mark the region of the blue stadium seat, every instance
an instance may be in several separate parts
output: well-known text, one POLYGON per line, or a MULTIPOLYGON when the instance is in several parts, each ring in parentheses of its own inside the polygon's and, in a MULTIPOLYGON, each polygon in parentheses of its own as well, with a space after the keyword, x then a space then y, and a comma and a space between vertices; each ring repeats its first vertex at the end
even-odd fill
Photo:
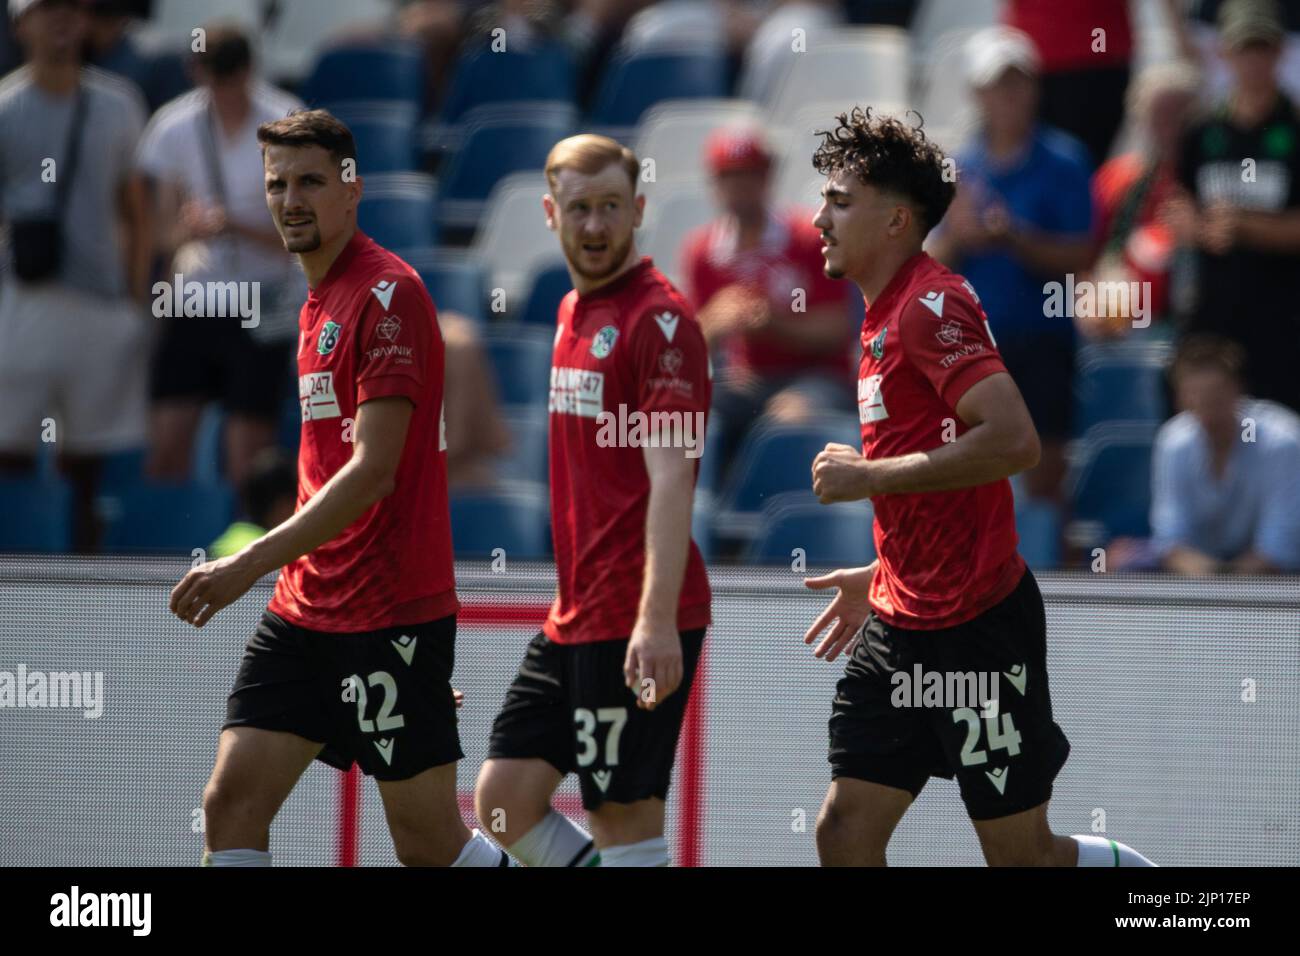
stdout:
POLYGON ((591 119, 593 123, 608 126, 631 127, 638 123, 643 112, 660 100, 694 98, 721 98, 727 96, 727 67, 725 57, 719 53, 704 51, 682 51, 639 54, 621 58, 610 64, 605 73, 591 119))
POLYGON ((300 96, 308 106, 328 108, 336 112, 340 103, 353 100, 376 100, 401 101, 414 107, 417 114, 423 113, 425 90, 424 57, 415 43, 396 41, 390 38, 381 46, 337 46, 323 52, 300 90, 300 96))
POLYGON ((104 548, 111 552, 145 552, 190 554, 194 548, 205 548, 233 521, 234 495, 227 484, 179 483, 181 484, 143 483, 123 489, 103 502, 106 520, 104 548))
POLYGON ((147 455, 147 448, 136 448, 110 453, 105 457, 98 488, 101 494, 111 494, 125 488, 133 486, 144 480, 144 467, 147 455))
POLYGON ((723 469, 720 450, 722 433, 715 419, 710 419, 707 429, 705 443, 696 482, 697 492, 706 492, 710 494, 716 494, 723 469))
POLYGON ((363 178, 379 174, 413 172, 419 167, 419 154, 414 112, 399 105, 382 104, 364 107, 352 112, 341 108, 338 112, 339 118, 346 122, 353 133, 357 155, 357 171, 363 178))
POLYGON ((549 503, 545 491, 541 488, 516 486, 488 492, 454 495, 450 502, 453 543, 457 557, 490 557, 496 548, 504 549, 507 560, 534 560, 546 557, 550 550, 549 503))
POLYGON ((872 510, 869 503, 842 503, 828 506, 820 504, 809 490, 775 495, 763 510, 760 536, 751 543, 746 559, 751 563, 791 564, 796 549, 802 549, 807 565, 833 565, 837 567, 855 567, 870 563, 875 557, 872 510))
POLYGON ((477 260, 457 249, 425 248, 399 251, 399 255, 418 272, 439 311, 453 311, 479 322, 486 321, 488 290, 486 270, 477 260))
POLYGON ((539 403, 531 406, 507 406, 503 413, 512 436, 512 446, 510 452, 497 460, 494 470, 497 477, 503 480, 532 483, 544 486, 548 483, 548 418, 546 405, 539 403))
POLYGON ((1118 536, 1142 537, 1149 534, 1149 520, 1152 449, 1157 428, 1155 424, 1124 423, 1096 428, 1082 444, 1081 454, 1070 481, 1074 517, 1080 521, 1100 523, 1108 538, 1118 536))
POLYGON ((72 540, 72 491, 70 485, 61 478, 46 479, 16 479, 0 480, 0 500, 3 504, 5 515, 0 524, 0 551, 56 553, 70 551, 72 540))
POLYGON ((542 169, 553 144, 574 132, 575 113, 568 104, 539 103, 532 105, 478 108, 466 119, 460 145, 448 160, 439 184, 439 217, 447 225, 459 227, 475 225, 491 190, 498 180, 511 173, 542 169))
POLYGON ((1015 511, 1015 520, 1020 541, 1018 551, 1033 570, 1044 570, 1059 567, 1061 560, 1060 540, 1061 524, 1059 511, 1049 503, 1029 500, 1017 500, 1015 511))
POLYGON ((546 267, 534 274, 521 319, 524 323, 555 329, 557 310, 561 301, 574 286, 566 264, 559 264, 546 267))
POLYGON ((503 325, 490 329, 485 338, 485 343, 496 377, 499 395, 503 404, 547 408, 553 335, 528 327, 513 325, 503 325))
POLYGON ((222 481, 224 454, 224 417, 220 403, 210 402, 203 409, 194 439, 191 473, 194 480, 202 484, 212 484, 222 481))
POLYGON ((722 498, 723 509, 733 512, 759 512, 771 496, 784 492, 810 490, 812 461, 829 441, 855 445, 861 441, 856 417, 847 416, 828 416, 825 420, 804 425, 760 425, 750 431, 742 445, 722 498))
POLYGON ((439 112, 442 123, 457 123, 474 108, 488 104, 518 100, 546 100, 570 102, 574 101, 574 70, 567 51, 558 44, 539 46, 527 51, 512 51, 494 52, 486 47, 464 55, 457 63, 447 97, 439 112))
POLYGON ((434 186, 432 178, 421 174, 408 173, 370 176, 366 181, 363 198, 358 211, 358 223, 363 232, 380 244, 390 249, 432 246, 436 245, 437 235, 434 186))
POLYGON ((1163 422, 1169 415, 1164 376, 1164 352, 1158 349, 1106 349, 1094 347, 1080 351, 1075 387, 1074 434, 1080 438, 1096 426, 1118 421, 1163 422))
POLYGON ((716 534, 714 533, 713 522, 716 512, 716 500, 712 494, 697 487, 694 500, 691 534, 705 561, 712 560, 716 551, 716 534))

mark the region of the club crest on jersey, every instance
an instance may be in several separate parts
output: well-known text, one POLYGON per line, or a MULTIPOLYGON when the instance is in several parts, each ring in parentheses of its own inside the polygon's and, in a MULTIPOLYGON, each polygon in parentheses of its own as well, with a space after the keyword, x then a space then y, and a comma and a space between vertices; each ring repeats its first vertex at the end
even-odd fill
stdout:
POLYGON ((593 339, 589 352, 597 359, 603 359, 609 356, 613 350, 619 331, 614 325, 602 327, 593 339))
POLYGON ((878 335, 870 342, 871 351, 873 358, 878 361, 882 359, 884 350, 885 341, 888 328, 883 328, 878 335))
POLYGON ((333 321, 328 321, 322 326, 317 343, 317 350, 319 355, 326 355, 333 351, 337 344, 341 330, 341 326, 333 321))

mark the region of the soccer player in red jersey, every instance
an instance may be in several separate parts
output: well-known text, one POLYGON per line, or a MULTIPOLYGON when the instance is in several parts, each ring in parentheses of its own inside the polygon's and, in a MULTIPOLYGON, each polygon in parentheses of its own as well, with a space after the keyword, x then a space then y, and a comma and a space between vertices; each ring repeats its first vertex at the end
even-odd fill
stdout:
POLYGON ((528 865, 667 866, 664 811, 679 730, 710 613, 710 590, 701 554, 690 538, 693 493, 711 390, 708 356, 701 330, 684 298, 634 245, 646 201, 635 193, 639 165, 632 151, 605 137, 582 134, 556 143, 547 160, 544 205, 548 226, 558 233, 574 286, 558 308, 549 400, 550 489, 557 593, 542 633, 534 638, 497 719, 476 792, 477 813, 516 858, 528 865), (594 838, 550 808, 551 795, 568 772, 577 772, 594 838))
POLYGON ((837 596, 804 635, 808 644, 829 627, 814 653, 828 660, 850 653, 830 717, 831 784, 817 824, 818 853, 823 865, 884 865, 890 834, 930 776, 955 777, 989 865, 1152 865, 1124 844, 1096 836, 1057 837, 1046 822, 1052 783, 1068 756, 1069 742, 1053 719, 1046 666, 1046 619, 1038 584, 1018 554, 1010 476, 1034 465, 1038 456, 1038 435, 1015 383, 1004 368, 973 287, 922 251, 923 239, 945 214, 956 189, 941 151, 914 127, 855 108, 828 131, 812 162, 827 178, 815 223, 823 235, 826 275, 854 280, 866 300, 858 390, 863 450, 831 443, 812 462, 813 489, 823 503, 872 499, 877 560, 864 568, 846 569, 806 581, 811 588, 838 588, 837 596), (931 689, 933 674, 943 693, 898 694, 899 686, 918 677, 931 689), (982 700, 948 700, 973 686, 968 675, 995 689, 982 700))
POLYGON ((213 773, 204 793, 206 864, 269 865, 269 824, 303 772, 315 758, 345 770, 354 762, 376 779, 398 857, 406 865, 501 866, 509 860, 490 840, 463 824, 456 799, 456 761, 461 759, 452 686, 457 602, 447 496, 443 401, 444 350, 433 303, 415 271, 357 230, 356 213, 362 194, 352 133, 325 111, 301 111, 260 127, 267 204, 287 250, 297 255, 311 287, 300 315, 298 364, 302 425, 296 514, 235 554, 189 571, 171 593, 172 612, 198 628, 243 594, 264 574, 282 567, 273 597, 247 647, 228 704, 213 773))

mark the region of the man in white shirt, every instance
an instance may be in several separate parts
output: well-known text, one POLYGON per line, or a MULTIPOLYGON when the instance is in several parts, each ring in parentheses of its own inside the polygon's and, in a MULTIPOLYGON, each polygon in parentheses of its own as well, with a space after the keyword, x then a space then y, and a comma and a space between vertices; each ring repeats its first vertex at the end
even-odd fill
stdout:
POLYGON ((229 480, 238 485, 258 451, 274 443, 280 405, 292 376, 290 362, 295 330, 292 319, 306 294, 302 278, 285 251, 265 208, 261 151, 255 136, 258 125, 285 116, 302 103, 254 77, 250 40, 235 27, 206 26, 205 47, 192 58, 197 89, 161 107, 145 131, 138 154, 138 166, 153 183, 160 223, 172 224, 163 246, 171 264, 164 272, 167 296, 181 274, 181 284, 238 282, 245 303, 257 302, 259 314, 250 318, 231 309, 213 309, 214 314, 179 316, 163 302, 154 312, 164 320, 151 375, 151 448, 147 469, 152 477, 171 480, 188 478, 193 440, 205 401, 220 400, 226 414, 225 448, 229 480))

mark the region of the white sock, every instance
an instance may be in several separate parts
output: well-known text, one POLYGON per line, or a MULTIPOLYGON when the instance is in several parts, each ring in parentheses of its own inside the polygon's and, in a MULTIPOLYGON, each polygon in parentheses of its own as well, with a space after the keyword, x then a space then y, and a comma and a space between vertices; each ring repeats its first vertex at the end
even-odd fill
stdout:
POLYGON ((666 841, 662 835, 648 840, 633 844, 601 848, 600 854, 602 867, 653 867, 668 866, 670 862, 666 841))
POLYGON ((465 845, 457 858, 451 865, 455 867, 498 867, 511 865, 508 856, 477 829, 473 829, 469 840, 465 845))
POLYGON ((552 809, 543 819, 510 847, 510 853, 526 866, 549 867, 581 867, 601 865, 601 856, 597 851, 590 835, 583 829, 563 815, 552 809))
POLYGON ((250 849, 234 849, 218 851, 205 851, 201 866, 250 867, 268 867, 272 865, 271 854, 267 852, 250 849))
POLYGON ((1156 865, 1135 850, 1122 843, 1095 835, 1072 835, 1078 846, 1078 867, 1155 867, 1156 865))

